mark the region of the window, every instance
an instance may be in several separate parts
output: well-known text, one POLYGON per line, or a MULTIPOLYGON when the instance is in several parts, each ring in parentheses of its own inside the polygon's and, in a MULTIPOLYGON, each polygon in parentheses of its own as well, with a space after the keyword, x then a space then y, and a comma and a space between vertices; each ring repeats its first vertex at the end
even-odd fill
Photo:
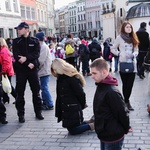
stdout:
POLYGON ((0 37, 4 37, 4 32, 3 28, 0 28, 0 37))
POLYGON ((40 21, 40 10, 38 8, 38 21, 40 21))
POLYGON ((26 18, 25 13, 25 6, 21 6, 21 18, 24 19, 26 18))
POLYGON ((31 8, 31 10, 32 20, 36 20, 35 15, 35 8, 31 8))
POLYGON ((84 28, 86 31, 86 23, 84 23, 84 28))
POLYGON ((13 2, 14 12, 18 12, 18 4, 16 0, 13 0, 13 2))
POLYGON ((30 11, 30 7, 26 7, 26 15, 27 19, 31 20, 29 19, 31 19, 30 11))
POLYGON ((12 38, 13 36, 13 29, 9 29, 9 38, 12 38))
POLYGON ((45 23, 47 21, 46 17, 47 19, 46 12, 44 12, 45 16, 44 21, 45 23))
POLYGON ((78 27, 80 31, 80 24, 78 24, 78 27))
POLYGON ((80 16, 78 14, 78 21, 80 21, 80 16))
POLYGON ((11 9, 10 4, 10 0, 5 0, 5 3, 6 11, 10 11, 11 9))
POLYGON ((43 11, 41 9, 41 20, 43 23, 43 11))

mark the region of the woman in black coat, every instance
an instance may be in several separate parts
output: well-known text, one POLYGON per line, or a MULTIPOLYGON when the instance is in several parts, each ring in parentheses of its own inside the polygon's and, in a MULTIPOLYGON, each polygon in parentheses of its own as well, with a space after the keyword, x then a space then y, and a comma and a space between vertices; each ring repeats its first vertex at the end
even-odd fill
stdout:
POLYGON ((94 124, 92 123, 87 124, 87 123, 82 120, 84 120, 83 115, 83 111, 81 111, 85 108, 86 104, 86 100, 85 95, 83 88, 84 84, 85 86, 85 81, 82 75, 78 73, 78 72, 72 65, 61 59, 57 58, 52 62, 51 71, 53 76, 57 77, 57 85, 56 90, 57 94, 56 103, 56 110, 55 115, 58 119, 58 122, 62 121, 62 126, 68 130, 70 134, 75 135, 75 134, 79 134, 88 130, 93 130, 94 128, 94 124))

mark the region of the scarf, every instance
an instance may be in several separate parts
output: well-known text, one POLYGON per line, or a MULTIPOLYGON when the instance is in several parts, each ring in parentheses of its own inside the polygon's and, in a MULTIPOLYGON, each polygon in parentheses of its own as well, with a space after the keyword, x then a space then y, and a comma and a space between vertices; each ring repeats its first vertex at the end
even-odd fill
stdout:
POLYGON ((121 35, 120 35, 123 40, 129 44, 132 43, 132 38, 128 35, 130 34, 121 33, 121 35))

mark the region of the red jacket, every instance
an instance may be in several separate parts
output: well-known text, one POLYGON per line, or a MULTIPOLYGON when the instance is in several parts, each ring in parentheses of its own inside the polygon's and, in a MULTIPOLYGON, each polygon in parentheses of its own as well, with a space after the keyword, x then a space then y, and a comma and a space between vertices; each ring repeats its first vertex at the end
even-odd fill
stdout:
POLYGON ((1 47, 0 54, 0 62, 1 68, 2 66, 1 72, 6 72, 8 76, 13 76, 14 75, 14 71, 12 63, 12 59, 10 51, 5 47, 1 47))

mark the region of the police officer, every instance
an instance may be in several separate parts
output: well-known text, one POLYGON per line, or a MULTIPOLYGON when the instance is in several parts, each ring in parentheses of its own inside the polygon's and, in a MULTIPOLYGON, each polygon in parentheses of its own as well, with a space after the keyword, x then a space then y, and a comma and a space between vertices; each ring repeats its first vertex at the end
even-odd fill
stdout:
POLYGON ((17 114, 18 114, 20 124, 25 122, 24 114, 25 116, 25 107, 24 109, 25 103, 24 94, 26 86, 26 82, 28 81, 31 88, 32 94, 32 98, 34 109, 35 115, 37 119, 41 120, 45 119, 44 118, 41 112, 42 101, 40 95, 40 86, 38 78, 38 70, 39 64, 38 60, 40 53, 40 45, 37 38, 31 37, 30 38, 29 30, 29 26, 26 22, 22 22, 14 29, 17 29, 19 37, 13 40, 13 52, 15 61, 16 77, 16 90, 17 94, 16 103, 17 114))

